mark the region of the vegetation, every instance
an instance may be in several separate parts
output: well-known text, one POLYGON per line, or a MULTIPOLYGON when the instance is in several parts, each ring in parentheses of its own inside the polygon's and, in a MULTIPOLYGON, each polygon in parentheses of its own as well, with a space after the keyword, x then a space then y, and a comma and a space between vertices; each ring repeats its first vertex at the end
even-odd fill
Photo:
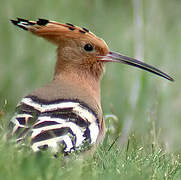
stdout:
POLYGON ((181 2, 178 0, 144 0, 134 0, 130 1, 124 0, 81 0, 77 1, 71 0, 64 0, 55 2, 46 0, 42 2, 34 0, 28 1, 19 0, 1 1, 0 21, 1 19, 0 37, 1 41, 0 46, 0 133, 0 179, 8 180, 15 179, 19 180, 24 179, 48 179, 133 179, 181 179, 181 165, 180 152, 181 148, 180 133, 181 124, 180 117, 181 98, 180 89, 181 80, 180 45, 181 40, 180 31, 180 14, 181 2), (43 152, 39 154, 34 154, 29 148, 22 148, 10 141, 7 142, 6 138, 9 120, 13 114, 15 106, 20 99, 34 89, 42 85, 51 80, 56 57, 55 54, 55 47, 47 42, 15 27, 10 24, 9 19, 13 19, 19 17, 30 19, 44 18, 64 22, 69 22, 80 26, 84 26, 105 40, 109 46, 111 50, 119 52, 127 55, 133 57, 143 58, 145 62, 156 66, 174 77, 176 81, 172 83, 148 73, 137 70, 133 67, 119 64, 109 64, 102 81, 102 102, 104 113, 106 117, 107 133, 104 141, 93 156, 84 157, 74 154, 68 159, 63 157, 55 158, 48 152, 43 152))

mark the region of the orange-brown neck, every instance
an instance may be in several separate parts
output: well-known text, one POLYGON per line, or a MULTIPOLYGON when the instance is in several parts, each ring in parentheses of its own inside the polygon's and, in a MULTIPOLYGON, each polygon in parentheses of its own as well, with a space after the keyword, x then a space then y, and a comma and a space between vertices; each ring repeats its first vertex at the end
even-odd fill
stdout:
MULTIPOLYGON (((73 84, 73 87, 75 87, 74 91, 76 91, 76 88, 82 91, 83 92, 87 92, 87 98, 94 98, 99 106, 101 107, 100 100, 100 83, 102 71, 97 73, 95 72, 90 72, 93 70, 83 69, 83 67, 78 68, 78 67, 71 64, 60 63, 60 61, 58 61, 55 68, 54 81, 58 81, 68 83, 73 84), (91 96, 93 97, 90 97, 91 96)), ((100 66, 101 70, 103 68, 102 66, 104 65, 100 65, 101 67, 100 66)))
MULTIPOLYGON (((81 76, 81 72, 76 72, 73 70, 68 71, 64 71, 62 72, 58 75, 54 77, 54 79, 55 81, 68 82, 75 85, 73 86, 79 89, 79 90, 82 89, 82 91, 86 91, 90 93, 87 95, 90 95, 95 98, 99 106, 100 104, 100 81, 96 80, 91 77, 89 77, 83 74, 81 76)), ((91 97, 86 97, 89 98, 91 97)), ((76 92, 76 89, 75 90, 76 92)))

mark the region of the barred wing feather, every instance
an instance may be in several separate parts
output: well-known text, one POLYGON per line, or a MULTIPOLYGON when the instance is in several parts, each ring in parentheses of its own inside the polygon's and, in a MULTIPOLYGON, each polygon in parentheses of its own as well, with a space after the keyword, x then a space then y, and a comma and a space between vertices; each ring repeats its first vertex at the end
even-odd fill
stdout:
POLYGON ((28 96, 23 99, 17 107, 15 116, 11 120, 12 131, 12 135, 16 136, 17 141, 22 141, 29 137, 30 139, 30 144, 34 152, 49 148, 54 152, 58 152, 62 146, 62 151, 65 155, 73 151, 82 149, 83 146, 88 143, 90 146, 96 142, 100 130, 99 123, 97 116, 92 109, 91 109, 85 104, 76 100, 68 100, 62 99, 54 101, 46 101, 33 96, 28 96))

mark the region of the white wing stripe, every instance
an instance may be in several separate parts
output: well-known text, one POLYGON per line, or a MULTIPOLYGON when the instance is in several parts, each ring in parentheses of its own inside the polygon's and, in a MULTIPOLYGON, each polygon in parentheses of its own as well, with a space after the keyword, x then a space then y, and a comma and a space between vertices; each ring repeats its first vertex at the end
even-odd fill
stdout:
POLYGON ((85 108, 80 105, 79 103, 75 102, 61 102, 59 103, 46 105, 40 104, 36 102, 35 102, 30 98, 24 98, 21 102, 30 106, 34 107, 36 109, 41 112, 53 111, 59 109, 73 108, 73 112, 78 115, 83 119, 85 119, 91 123, 97 120, 96 119, 96 118, 94 114, 85 108))
POLYGON ((91 140, 91 144, 96 142, 99 132, 99 128, 97 123, 96 122, 92 122, 94 123, 91 123, 89 127, 91 140))
POLYGON ((80 106, 77 106, 73 108, 73 112, 74 112, 81 117, 81 118, 86 120, 90 122, 91 123, 96 121, 96 119, 95 115, 92 114, 94 113, 92 113, 86 109, 80 106))
POLYGON ((49 116, 43 116, 41 117, 40 118, 39 116, 38 121, 35 125, 39 124, 46 121, 52 121, 62 124, 66 122, 66 120, 61 118, 52 118, 49 116))
POLYGON ((69 136, 68 135, 64 135, 64 136, 57 137, 42 141, 37 142, 32 145, 33 152, 34 151, 36 152, 40 150, 39 147, 44 145, 48 145, 48 148, 49 146, 51 150, 56 153, 56 151, 57 153, 59 149, 58 142, 60 142, 64 140, 64 143, 65 141, 67 147, 66 148, 64 151, 66 152, 70 151, 70 150, 73 146, 72 142, 69 136))
POLYGON ((35 137, 43 132, 50 130, 52 130, 52 131, 56 129, 64 128, 69 127, 75 135, 76 137, 76 146, 77 148, 80 144, 81 146, 82 141, 86 138, 82 136, 84 135, 82 134, 84 134, 82 130, 75 124, 71 122, 67 122, 63 124, 62 124, 47 126, 41 128, 33 129, 32 128, 33 134, 32 132, 31 138, 35 138, 35 137))
POLYGON ((79 105, 79 103, 73 102, 63 102, 55 104, 51 104, 47 105, 40 104, 36 102, 35 102, 30 98, 23 98, 21 102, 28 105, 33 107, 41 112, 51 111, 59 109, 72 108, 73 108, 79 105))

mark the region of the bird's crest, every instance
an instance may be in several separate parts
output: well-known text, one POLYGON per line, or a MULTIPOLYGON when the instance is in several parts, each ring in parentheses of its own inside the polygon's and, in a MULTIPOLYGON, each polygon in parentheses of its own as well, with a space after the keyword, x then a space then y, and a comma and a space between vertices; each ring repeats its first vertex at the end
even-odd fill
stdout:
POLYGON ((87 29, 88 28, 82 27, 83 28, 74 25, 70 23, 64 23, 66 24, 56 22, 54 21, 50 21, 46 19, 39 19, 36 21, 30 21, 25 19, 19 18, 16 19, 18 20, 11 20, 12 23, 17 26, 23 29, 31 32, 36 35, 44 38, 56 44, 60 42, 59 41, 67 38, 71 38, 72 39, 81 37, 82 38, 86 37, 87 38, 97 38, 94 34, 87 29))

